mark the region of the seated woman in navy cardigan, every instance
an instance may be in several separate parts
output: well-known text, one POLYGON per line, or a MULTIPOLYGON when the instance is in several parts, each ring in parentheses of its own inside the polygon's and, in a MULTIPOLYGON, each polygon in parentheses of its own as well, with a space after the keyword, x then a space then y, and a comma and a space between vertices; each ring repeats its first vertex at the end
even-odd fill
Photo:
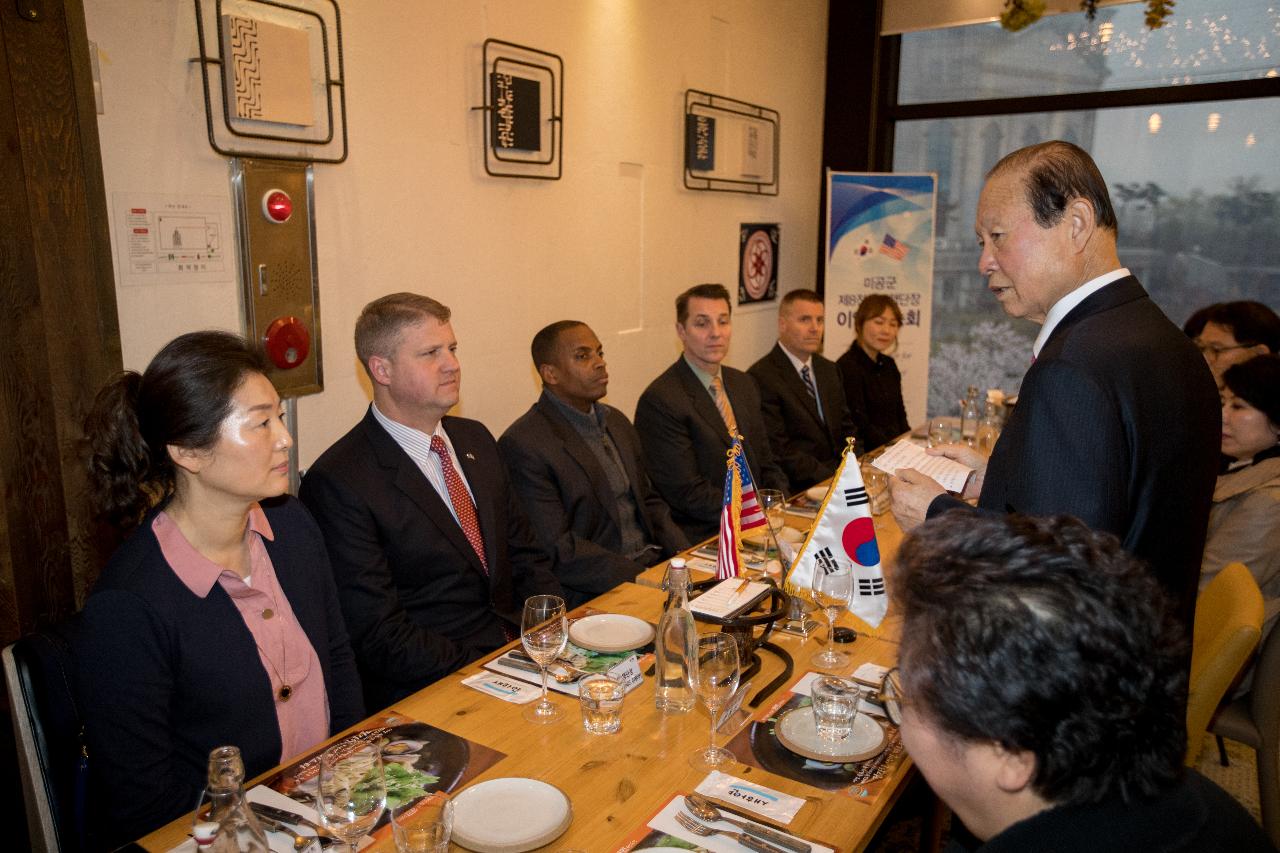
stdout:
POLYGON ((290 436, 282 420, 281 404, 259 355, 237 336, 211 331, 186 334, 165 345, 143 374, 126 372, 100 392, 86 425, 94 490, 103 517, 134 531, 113 556, 85 605, 76 651, 79 690, 86 720, 95 807, 110 817, 110 844, 135 838, 194 808, 203 787, 210 749, 224 744, 239 746, 249 778, 313 746, 364 717, 360 685, 321 534, 303 505, 287 495, 290 436))

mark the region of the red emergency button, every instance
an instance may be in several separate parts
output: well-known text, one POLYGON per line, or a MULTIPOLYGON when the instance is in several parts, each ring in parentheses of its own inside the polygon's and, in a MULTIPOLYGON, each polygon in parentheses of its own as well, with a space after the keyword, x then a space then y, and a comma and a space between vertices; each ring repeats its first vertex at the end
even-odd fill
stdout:
POLYGON ((300 319, 294 316, 286 316, 275 319, 267 329, 264 336, 264 348, 269 359, 278 369, 290 369, 298 366, 306 359, 309 352, 310 336, 306 327, 300 319))
POLYGON ((264 216, 270 221, 277 223, 284 223, 291 217, 293 210, 293 203, 291 198, 285 191, 278 189, 270 189, 263 195, 262 203, 264 216))

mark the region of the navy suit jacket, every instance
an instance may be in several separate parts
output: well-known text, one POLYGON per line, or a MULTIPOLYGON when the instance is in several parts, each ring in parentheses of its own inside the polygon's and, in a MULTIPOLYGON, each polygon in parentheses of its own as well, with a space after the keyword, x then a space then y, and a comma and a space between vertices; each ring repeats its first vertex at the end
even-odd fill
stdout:
POLYGON ((758 383, 762 400, 764 418, 775 458, 789 479, 790 492, 798 492, 833 476, 846 446, 846 438, 854 436, 854 424, 849 411, 838 368, 834 363, 815 353, 811 361, 816 390, 822 405, 822 417, 813 397, 779 343, 747 371, 758 383))
MULTIPOLYGON (((646 466, 656 487, 671 509, 673 518, 693 543, 716 535, 723 502, 727 455, 731 442, 727 428, 708 391, 682 357, 650 384, 638 401, 635 422, 645 452, 646 466)), ((787 490, 787 477, 775 463, 762 413, 760 395, 754 380, 743 372, 722 365, 721 374, 757 487, 787 490)))
MULTIPOLYGON (((506 430, 498 442, 512 483, 525 508, 534 531, 544 549, 555 556, 556 570, 571 607, 584 602, 624 582, 631 581, 646 567, 622 555, 617 503, 605 472, 587 443, 551 401, 541 398, 506 430)), ((639 522, 649 542, 661 546, 661 552, 653 554, 652 564, 685 548, 689 544, 683 532, 672 522, 669 508, 654 489, 644 467, 640 441, 634 427, 619 410, 598 402, 605 413, 604 427, 616 447, 638 509, 639 522)))
MULTIPOLYGON (((107 844, 119 844, 138 837, 191 810, 206 783, 209 751, 222 744, 239 746, 248 778, 265 772, 280 762, 282 745, 275 710, 275 698, 255 641, 230 596, 216 583, 204 599, 192 593, 168 565, 152 530, 153 511, 112 557, 86 603, 75 644, 79 701, 84 713, 95 790, 92 802, 107 844)), ((263 541, 282 590, 319 659, 329 704, 331 734, 342 730, 364 718, 360 684, 319 529, 301 504, 290 497, 262 504, 275 539, 263 541)))
POLYGON ((307 470, 298 495, 314 514, 324 535, 369 707, 383 707, 423 687, 506 642, 505 626, 518 634, 524 598, 538 593, 562 594, 548 557, 538 546, 508 480, 491 433, 477 421, 447 416, 442 420, 455 452, 454 465, 460 465, 473 493, 488 565, 485 569, 447 505, 414 462, 375 419, 370 408, 363 420, 331 447, 307 470))
MULTIPOLYGON (((1135 278, 1128 277, 1105 286, 1078 305, 1055 328, 1023 380, 1016 405, 990 457, 979 502, 980 509, 1038 515, 1065 514, 1076 516, 1093 529, 1114 533, 1129 552, 1146 560, 1177 605, 1179 616, 1191 627, 1208 518, 1218 467, 1221 421, 1217 389, 1205 361, 1185 335, 1161 312, 1135 278)), ((942 495, 929 507, 931 516, 960 502, 942 495)))

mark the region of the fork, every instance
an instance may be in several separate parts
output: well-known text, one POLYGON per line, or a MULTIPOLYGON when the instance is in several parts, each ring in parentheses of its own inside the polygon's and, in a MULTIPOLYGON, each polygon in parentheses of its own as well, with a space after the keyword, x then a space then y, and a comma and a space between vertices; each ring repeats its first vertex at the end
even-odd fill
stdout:
POLYGON ((714 835, 724 835, 734 839, 743 846, 758 853, 788 853, 778 847, 743 833, 711 827, 701 823, 683 812, 676 812, 675 819, 680 826, 698 836, 707 837, 714 835))

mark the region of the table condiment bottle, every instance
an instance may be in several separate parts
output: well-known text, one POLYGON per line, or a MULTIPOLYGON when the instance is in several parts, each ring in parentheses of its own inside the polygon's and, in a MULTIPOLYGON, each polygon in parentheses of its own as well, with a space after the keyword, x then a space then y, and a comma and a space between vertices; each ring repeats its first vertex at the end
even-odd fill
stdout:
POLYGON ((269 853, 270 849, 264 831, 249 806, 243 787, 245 772, 239 748, 232 746, 221 746, 210 752, 206 797, 211 809, 207 820, 217 825, 217 832, 211 843, 199 849, 217 853, 269 853))
POLYGON ((659 622, 655 642, 654 706, 665 713, 686 713, 694 707, 697 660, 697 630, 688 600, 689 571, 683 558, 673 558, 670 562, 667 574, 669 598, 659 622))

